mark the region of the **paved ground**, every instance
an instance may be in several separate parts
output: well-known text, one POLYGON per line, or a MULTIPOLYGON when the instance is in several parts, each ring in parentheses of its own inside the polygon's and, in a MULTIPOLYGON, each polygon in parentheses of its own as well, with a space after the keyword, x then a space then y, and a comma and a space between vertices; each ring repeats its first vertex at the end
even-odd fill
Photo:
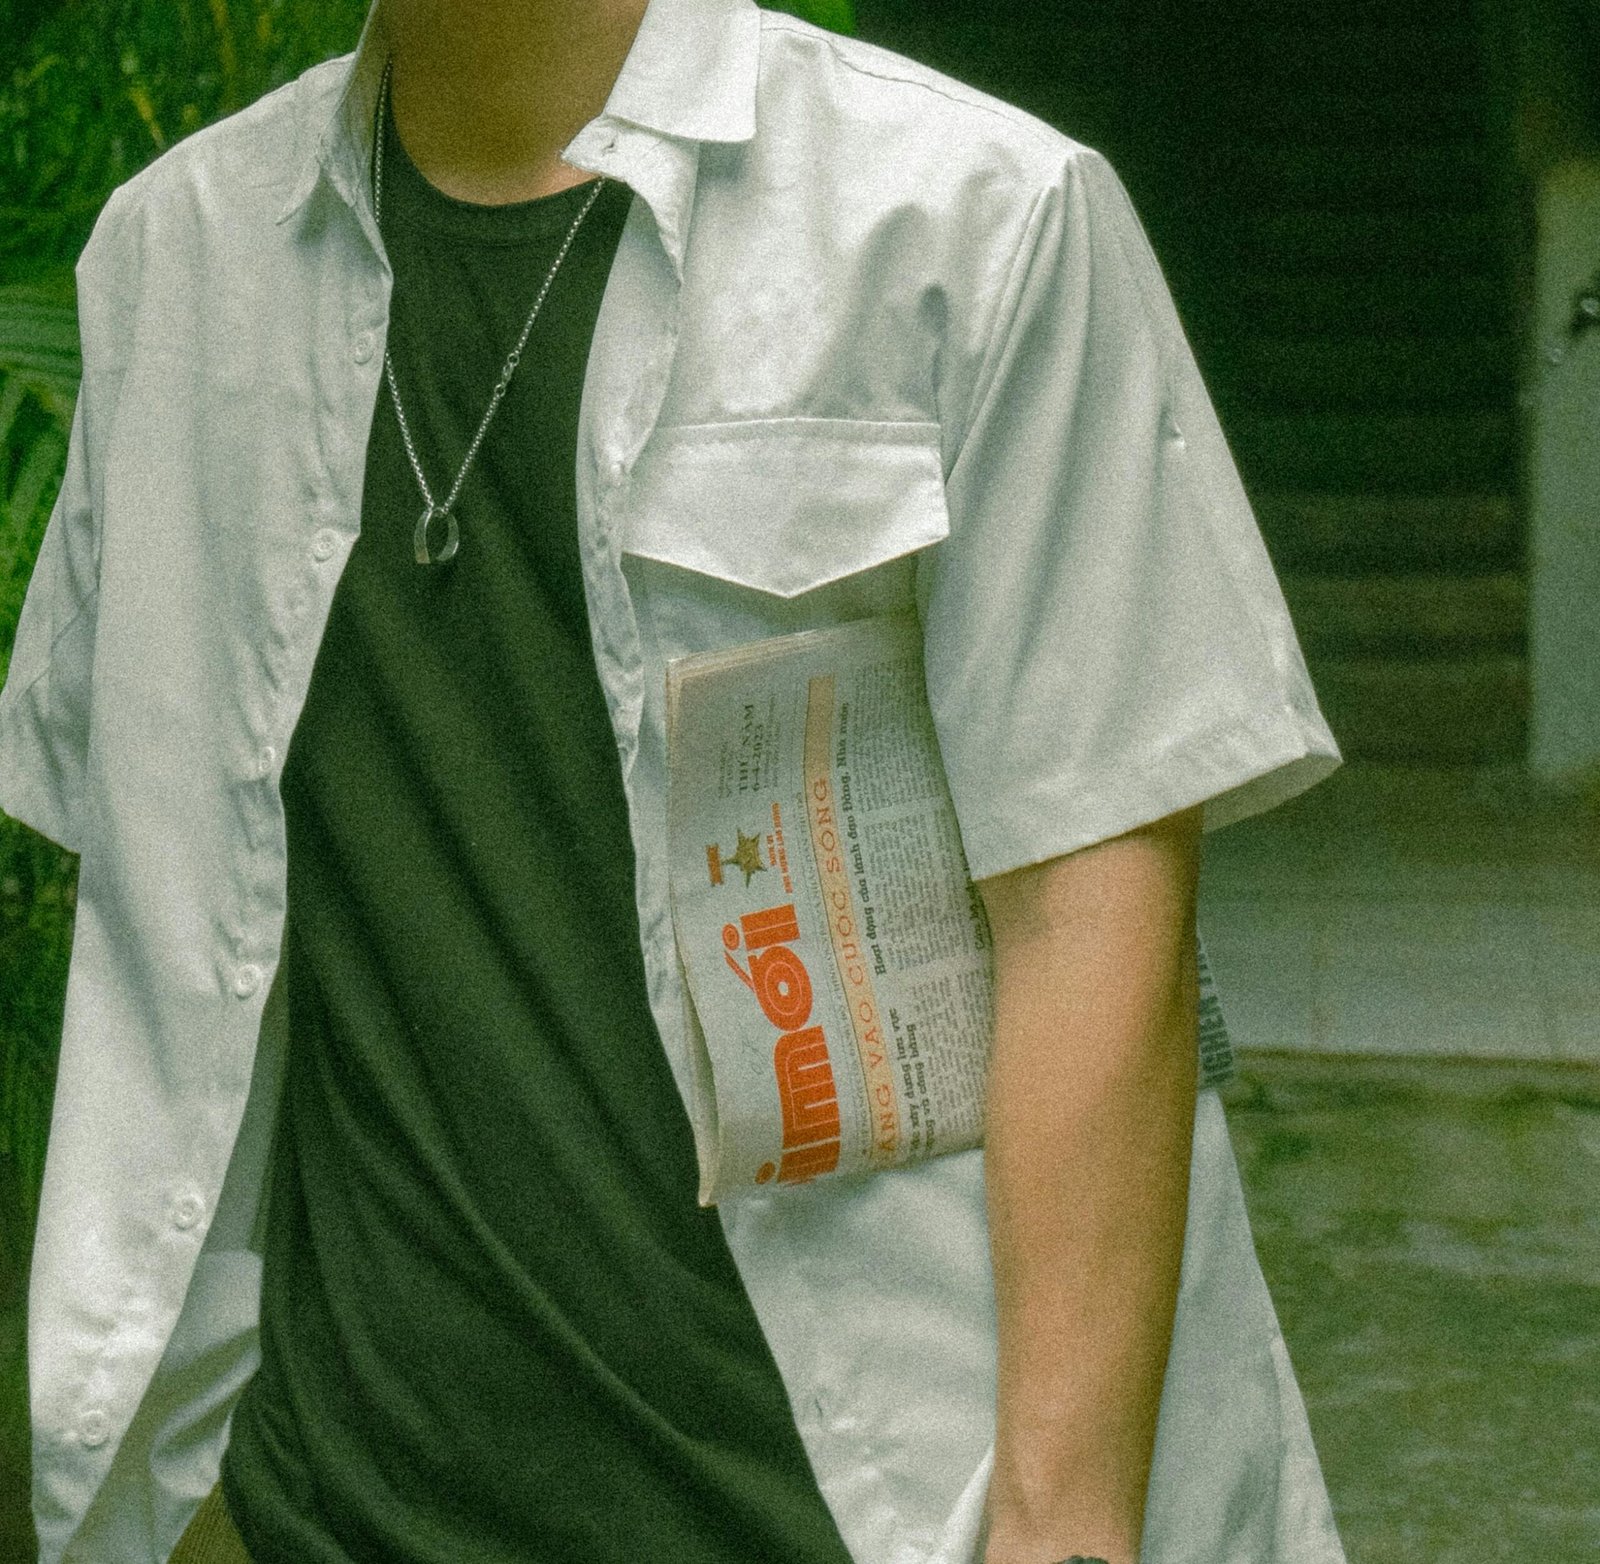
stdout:
POLYGON ((1261 1257, 1298 1368, 1352 1564, 1593 1564, 1600 1559, 1600 1069, 1600 813, 1594 802, 1542 792, 1514 769, 1481 771, 1349 766, 1290 805, 1207 838, 1201 925, 1236 1040, 1257 1049, 1227 1096, 1261 1257))
POLYGON ((1600 1077, 1574 1067, 1286 1056, 1247 1058, 1226 1097, 1260 1255, 1301 1380, 1350 1564, 1593 1564, 1600 1559, 1600 1077))

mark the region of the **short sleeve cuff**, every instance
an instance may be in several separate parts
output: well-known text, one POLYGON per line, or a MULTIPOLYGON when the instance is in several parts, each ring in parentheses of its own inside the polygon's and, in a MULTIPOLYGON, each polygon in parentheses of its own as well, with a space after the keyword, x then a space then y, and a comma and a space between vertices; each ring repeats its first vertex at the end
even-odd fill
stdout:
POLYGON ((1342 761, 1334 738, 1322 721, 1287 709, 1254 725, 1245 723, 1188 737, 1143 760, 1120 766, 1115 782, 1062 775, 1040 779, 1024 792, 1011 787, 986 798, 955 798, 970 877, 981 879, 1082 849, 1197 805, 1204 805, 1203 828, 1208 832, 1275 807, 1325 779, 1342 761))

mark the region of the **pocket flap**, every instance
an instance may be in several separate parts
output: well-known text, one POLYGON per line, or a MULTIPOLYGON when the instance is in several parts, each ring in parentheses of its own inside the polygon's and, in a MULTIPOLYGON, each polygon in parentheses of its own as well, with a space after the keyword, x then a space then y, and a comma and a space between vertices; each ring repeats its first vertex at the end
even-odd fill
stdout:
POLYGON ((794 418, 658 428, 639 458, 622 547, 626 552, 788 598, 936 542, 949 531, 938 422, 895 422, 794 418))

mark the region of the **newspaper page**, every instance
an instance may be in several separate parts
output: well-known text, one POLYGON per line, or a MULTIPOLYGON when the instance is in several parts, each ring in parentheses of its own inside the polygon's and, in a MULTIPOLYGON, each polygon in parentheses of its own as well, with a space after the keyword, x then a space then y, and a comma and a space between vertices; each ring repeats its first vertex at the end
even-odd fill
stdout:
MULTIPOLYGON (((809 631, 669 663, 667 692, 669 881, 695 1069, 692 1109, 703 1205, 748 1189, 892 1167, 979 1145, 993 1013, 990 935, 981 899, 969 876, 925 693, 919 621, 906 613, 809 631)), ((1202 952, 1201 1066, 1209 1083, 1231 1072, 1231 1051, 1202 952)))

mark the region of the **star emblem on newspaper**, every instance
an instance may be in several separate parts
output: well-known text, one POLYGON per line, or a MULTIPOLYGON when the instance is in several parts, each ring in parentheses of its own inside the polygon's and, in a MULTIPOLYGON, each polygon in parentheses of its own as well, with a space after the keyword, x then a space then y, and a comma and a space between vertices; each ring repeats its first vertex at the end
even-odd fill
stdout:
POLYGON ((760 836, 751 836, 737 829, 737 848, 733 853, 725 855, 717 845, 708 846, 707 853, 713 884, 722 884, 722 867, 725 862, 743 870, 747 887, 754 872, 765 871, 768 866, 761 861, 760 836))

